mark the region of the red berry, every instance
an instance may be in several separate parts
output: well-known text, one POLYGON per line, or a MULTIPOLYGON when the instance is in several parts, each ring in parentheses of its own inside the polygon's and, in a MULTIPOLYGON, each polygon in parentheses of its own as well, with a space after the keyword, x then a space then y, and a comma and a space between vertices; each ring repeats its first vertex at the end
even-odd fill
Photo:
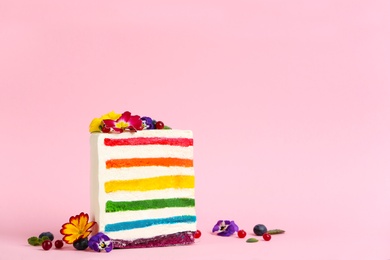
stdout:
POLYGON ((58 249, 62 248, 63 246, 64 245, 62 240, 56 240, 55 243, 55 247, 58 249))
POLYGON ((237 232, 239 238, 245 238, 246 236, 246 232, 243 230, 239 230, 238 233, 237 232))
POLYGON ((163 129, 164 127, 164 123, 161 121, 157 121, 155 124, 155 128, 158 129, 163 129))
POLYGON ((271 240, 271 235, 269 233, 265 233, 263 234, 263 238, 266 242, 267 241, 271 240))
POLYGON ((51 249, 52 246, 52 242, 50 240, 46 240, 42 242, 42 245, 41 245, 44 250, 48 250, 51 249))
POLYGON ((197 230, 194 234, 194 238, 196 238, 196 239, 201 237, 201 231, 197 230))

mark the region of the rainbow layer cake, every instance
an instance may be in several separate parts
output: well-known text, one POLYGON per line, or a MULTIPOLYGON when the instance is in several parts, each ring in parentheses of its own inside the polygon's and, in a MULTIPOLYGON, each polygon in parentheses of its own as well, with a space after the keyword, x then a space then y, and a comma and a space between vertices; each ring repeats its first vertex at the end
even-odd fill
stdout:
POLYGON ((193 235, 196 230, 196 219, 194 190, 195 182, 193 159, 193 133, 188 130, 177 130, 167 129, 162 122, 153 120, 148 117, 133 116, 128 112, 121 114, 111 113, 93 121, 90 126, 91 170, 91 216, 96 223, 94 232, 103 232, 112 239, 115 248, 134 248, 191 244, 195 241, 193 235))

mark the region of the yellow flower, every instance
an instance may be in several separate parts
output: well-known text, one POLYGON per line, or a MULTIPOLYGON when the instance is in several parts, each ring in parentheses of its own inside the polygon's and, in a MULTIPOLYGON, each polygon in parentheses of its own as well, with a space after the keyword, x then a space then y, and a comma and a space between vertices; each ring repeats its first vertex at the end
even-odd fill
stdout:
POLYGON ((96 222, 88 222, 89 218, 88 214, 82 212, 78 215, 70 217, 69 222, 62 225, 62 229, 60 231, 61 234, 64 235, 63 239, 66 243, 71 244, 73 244, 77 239, 84 238, 88 237, 91 232, 91 228, 93 227, 96 222))
POLYGON ((104 115, 99 118, 94 118, 90 124, 89 129, 90 132, 101 132, 100 126, 101 126, 102 121, 108 119, 117 120, 121 115, 122 114, 118 114, 113 111, 104 115))

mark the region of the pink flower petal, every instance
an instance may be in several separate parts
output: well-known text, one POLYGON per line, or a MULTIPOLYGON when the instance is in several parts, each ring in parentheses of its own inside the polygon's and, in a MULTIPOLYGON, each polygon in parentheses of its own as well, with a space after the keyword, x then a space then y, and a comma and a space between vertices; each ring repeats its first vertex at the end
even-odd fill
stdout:
POLYGON ((132 116, 129 118, 129 122, 131 126, 135 128, 137 130, 141 130, 143 129, 142 120, 141 121, 140 116, 136 115, 137 116, 132 116))
POLYGON ((115 133, 122 133, 123 131, 123 129, 115 127, 113 128, 112 128, 115 133))
POLYGON ((137 129, 136 129, 132 126, 131 125, 127 128, 131 131, 129 132, 137 132, 137 129))
POLYGON ((127 111, 123 113, 121 117, 117 119, 117 122, 122 121, 126 122, 128 123, 131 117, 131 113, 127 111))
POLYGON ((108 120, 103 120, 104 127, 110 128, 115 127, 116 120, 115 122, 115 120, 107 119, 108 120))

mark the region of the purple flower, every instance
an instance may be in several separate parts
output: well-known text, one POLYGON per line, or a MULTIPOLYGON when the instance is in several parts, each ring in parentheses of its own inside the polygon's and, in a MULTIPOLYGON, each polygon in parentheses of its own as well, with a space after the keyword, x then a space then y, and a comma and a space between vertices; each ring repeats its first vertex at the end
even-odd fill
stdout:
POLYGON ((110 252, 113 248, 113 244, 108 236, 101 232, 100 232, 93 236, 92 236, 88 242, 88 246, 93 250, 97 252, 101 252, 99 251, 104 250, 107 252, 110 252))
POLYGON ((156 128, 155 127, 153 121, 150 117, 142 117, 141 119, 143 127, 144 130, 148 130, 156 128))
POLYGON ((239 227, 233 222, 235 221, 223 220, 219 220, 215 226, 213 227, 212 232, 217 232, 217 235, 222 236, 230 236, 239 230, 239 227))

